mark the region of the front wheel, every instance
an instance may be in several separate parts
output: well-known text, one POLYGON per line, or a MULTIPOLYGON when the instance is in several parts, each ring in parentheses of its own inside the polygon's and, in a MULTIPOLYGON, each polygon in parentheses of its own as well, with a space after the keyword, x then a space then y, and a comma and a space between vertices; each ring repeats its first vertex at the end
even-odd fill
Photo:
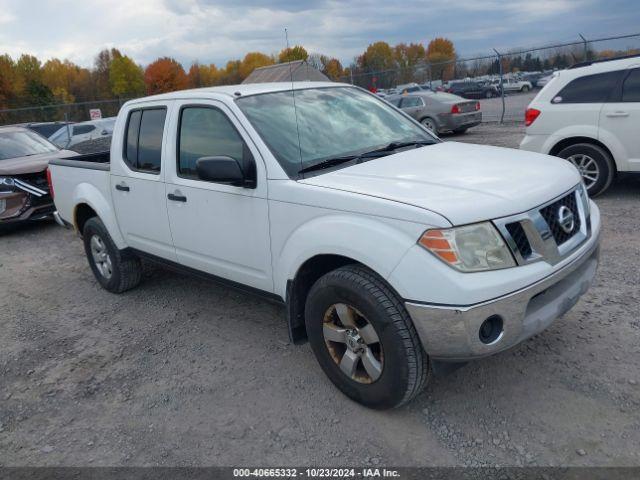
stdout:
POLYGON ((118 250, 101 220, 97 216, 86 221, 83 231, 83 239, 87 258, 94 275, 103 288, 114 293, 121 293, 138 285, 142 275, 142 267, 139 258, 125 251, 118 250))
POLYGON ((613 180, 615 173, 615 169, 613 161, 608 153, 598 146, 586 143, 573 145, 565 148, 558 153, 558 156, 571 162, 578 170, 587 188, 588 194, 593 197, 597 196, 609 188, 613 180))
POLYGON ((461 128, 455 129, 454 128, 453 133, 458 134, 463 134, 467 131, 468 127, 464 127, 466 128, 461 128))
POLYGON ((368 269, 355 265, 349 265, 330 272, 319 279, 312 288, 307 299, 305 311, 306 328, 311 347, 322 369, 332 382, 348 397, 368 407, 382 409, 398 407, 414 398, 426 385, 429 373, 429 360, 423 349, 413 324, 401 301, 382 279, 368 269))

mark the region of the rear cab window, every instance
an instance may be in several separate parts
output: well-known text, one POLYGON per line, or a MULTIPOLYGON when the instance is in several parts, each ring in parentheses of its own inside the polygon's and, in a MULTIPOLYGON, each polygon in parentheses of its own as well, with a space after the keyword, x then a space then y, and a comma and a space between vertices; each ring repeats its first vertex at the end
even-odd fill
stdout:
POLYGON ((130 111, 127 123, 123 153, 123 159, 125 163, 131 170, 151 174, 159 174, 161 169, 161 158, 164 129, 167 111, 166 107, 150 107, 130 111))

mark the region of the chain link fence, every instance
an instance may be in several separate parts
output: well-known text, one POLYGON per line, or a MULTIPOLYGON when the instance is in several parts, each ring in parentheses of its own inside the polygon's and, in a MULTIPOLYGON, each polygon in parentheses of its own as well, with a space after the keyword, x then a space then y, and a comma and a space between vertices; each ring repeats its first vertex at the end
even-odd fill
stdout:
POLYGON ((522 96, 510 93, 503 88, 505 79, 511 77, 536 80, 531 82, 535 89, 538 79, 579 63, 615 56, 640 54, 640 33, 589 39, 578 33, 576 41, 560 42, 529 48, 517 48, 501 51, 494 49, 492 53, 440 62, 423 61, 409 68, 396 68, 361 71, 357 66, 338 80, 375 91, 397 90, 398 86, 414 84, 433 90, 441 89, 452 82, 469 80, 495 81, 501 96, 497 98, 483 101, 483 120, 488 121, 523 120, 525 110, 534 93, 522 96))

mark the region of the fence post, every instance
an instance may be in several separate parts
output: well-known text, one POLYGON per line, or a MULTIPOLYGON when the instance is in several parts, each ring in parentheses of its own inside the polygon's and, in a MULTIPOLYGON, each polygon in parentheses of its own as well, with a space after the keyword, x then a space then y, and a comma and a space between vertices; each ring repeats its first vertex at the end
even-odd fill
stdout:
POLYGON ((583 61, 588 61, 588 44, 587 40, 582 34, 578 33, 583 42, 584 52, 584 57, 583 61))
POLYGON ((493 49, 497 56, 498 62, 500 81, 500 90, 502 102, 502 110, 501 115, 500 124, 503 124, 506 106, 505 108, 505 102, 503 82, 503 77, 502 56, 495 48, 493 49))

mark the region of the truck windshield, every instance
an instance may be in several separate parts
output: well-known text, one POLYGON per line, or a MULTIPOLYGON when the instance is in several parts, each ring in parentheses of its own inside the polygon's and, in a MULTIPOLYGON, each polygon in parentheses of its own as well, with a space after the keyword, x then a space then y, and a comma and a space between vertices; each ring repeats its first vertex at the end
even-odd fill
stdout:
MULTIPOLYGON (((292 178, 297 178, 300 171, 309 171, 311 166, 324 162, 358 155, 391 144, 406 144, 412 142, 419 144, 430 144, 439 141, 425 130, 391 106, 367 93, 352 87, 329 87, 295 90, 295 98, 290 90, 256 95, 237 99, 237 104, 260 135, 288 175, 292 178)), ((347 162, 335 162, 335 166, 348 166, 347 162)))
POLYGON ((56 147, 38 134, 25 129, 23 130, 0 131, 0 160, 4 160, 14 158, 54 152, 58 150, 56 147))

